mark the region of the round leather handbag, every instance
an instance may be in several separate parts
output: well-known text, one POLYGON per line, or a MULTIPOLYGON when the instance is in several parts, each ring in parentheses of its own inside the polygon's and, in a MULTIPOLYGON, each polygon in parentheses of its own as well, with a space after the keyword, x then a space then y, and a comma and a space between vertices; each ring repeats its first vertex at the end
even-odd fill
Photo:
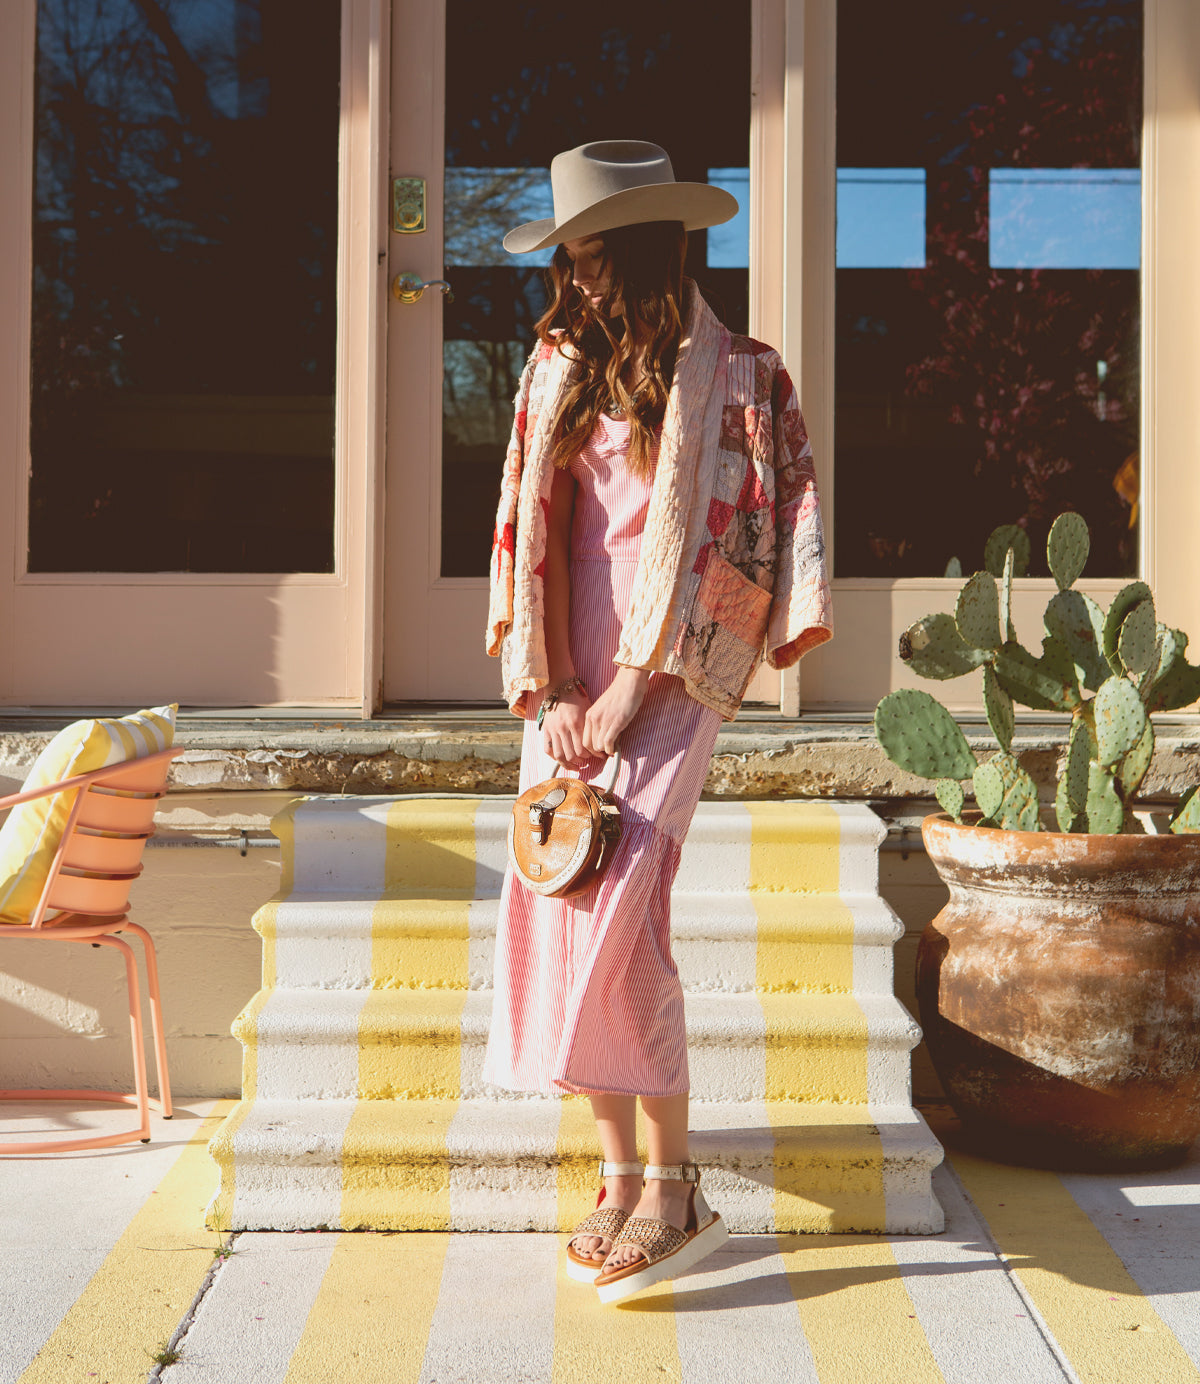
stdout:
POLYGON ((612 796, 620 761, 619 749, 612 758, 612 773, 607 788, 597 788, 580 779, 552 777, 522 793, 514 805, 508 836, 508 856, 519 879, 533 892, 548 897, 574 897, 598 882, 612 857, 621 834, 620 809, 612 796))

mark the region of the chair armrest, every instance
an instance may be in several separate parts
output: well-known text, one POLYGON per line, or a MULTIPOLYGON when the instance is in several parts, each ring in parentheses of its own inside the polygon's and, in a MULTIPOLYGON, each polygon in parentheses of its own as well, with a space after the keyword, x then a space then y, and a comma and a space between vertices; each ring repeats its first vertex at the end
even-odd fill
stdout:
POLYGON ((182 747, 172 747, 132 760, 124 761, 37 788, 0 798, 0 811, 58 793, 83 788, 123 770, 136 763, 150 763, 173 758, 182 751, 182 747))

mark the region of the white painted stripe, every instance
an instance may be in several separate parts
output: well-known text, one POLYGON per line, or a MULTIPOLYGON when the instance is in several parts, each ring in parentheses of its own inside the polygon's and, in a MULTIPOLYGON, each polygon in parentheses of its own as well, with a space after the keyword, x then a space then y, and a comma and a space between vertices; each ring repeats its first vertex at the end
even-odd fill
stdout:
POLYGON ((1063 1184, 1108 1242, 1138 1286, 1196 1366, 1200 1369, 1200 1152, 1194 1152, 1190 1160, 1177 1170, 1136 1175, 1061 1175, 1063 1184))
POLYGON ((730 1226, 740 1231, 769 1232, 775 1230, 774 1211, 775 1182, 774 1167, 775 1138, 764 1101, 747 1101, 730 1106, 693 1101, 689 1111, 689 1148, 692 1159, 702 1167, 704 1195, 730 1226))
POLYGON ((387 845, 387 819, 394 797, 375 796, 347 799, 335 797, 317 798, 301 803, 294 814, 294 889, 305 892, 335 891, 363 896, 379 896, 384 889, 387 845))
POLYGON ((237 1238, 235 1251, 221 1268, 188 1329, 180 1360, 168 1370, 171 1384, 282 1384, 339 1238, 337 1234, 279 1235, 246 1233, 237 1238))
POLYGON ((819 1384, 809 1345, 804 1335, 791 1286, 773 1236, 738 1236, 699 1264, 695 1271, 673 1281, 673 1305, 682 1384, 730 1384, 734 1380, 786 1381, 790 1384, 819 1384))
POLYGON ((261 1100, 290 1100, 308 1097, 315 1100, 346 1100, 358 1096, 359 1060, 358 1019, 371 992, 367 988, 323 991, 275 988, 258 1015, 256 1027, 257 1098, 261 1100))
POLYGON ((283 988, 333 989, 370 986, 371 980, 372 920, 377 898, 355 899, 348 888, 345 895, 293 893, 275 909, 276 945, 276 986, 283 988))
MULTIPOLYGON (((488 1380, 538 1384, 551 1378, 554 1342, 554 1320, 559 1244, 556 1236, 502 1235, 449 1237, 439 1295, 419 1380, 421 1384, 474 1384, 488 1380)), ((612 1362, 598 1363, 596 1382, 611 1371, 612 1362)))
POLYGON ((355 1109, 355 1100, 311 1100, 292 1102, 272 1102, 259 1099, 234 1136, 236 1183, 233 1225, 241 1227, 287 1230, 340 1225, 342 1193, 341 1152, 346 1130, 355 1109))
POLYGON ((987 1246, 990 1238, 953 1174, 944 1168, 934 1173, 934 1187, 946 1214, 946 1234, 936 1240, 921 1238, 891 1240, 891 1246, 931 1352, 949 1384, 1064 1384, 1061 1366, 1004 1265, 987 1246))
POLYGON ((751 816, 745 805, 734 803, 703 803, 698 806, 682 848, 680 867, 676 879, 676 890, 710 893, 742 892, 748 888, 751 832, 751 816))
POLYGON ((553 1098, 514 1099, 461 1101, 446 1134, 450 1168, 450 1228, 469 1230, 484 1225, 499 1231, 557 1230, 558 1217, 555 1152, 560 1118, 560 1100, 553 1098))

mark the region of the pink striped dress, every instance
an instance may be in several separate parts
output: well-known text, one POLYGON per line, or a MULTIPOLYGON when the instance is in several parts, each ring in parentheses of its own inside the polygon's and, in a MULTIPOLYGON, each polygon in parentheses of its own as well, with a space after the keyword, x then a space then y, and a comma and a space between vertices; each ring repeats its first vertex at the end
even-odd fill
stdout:
MULTIPOLYGON (((720 722, 720 715, 689 697, 680 678, 655 671, 641 707, 621 738, 622 757, 615 792, 622 812, 622 839, 600 885, 573 899, 540 898, 507 874, 502 891, 495 966, 495 998, 483 1078, 498 1086, 519 1091, 676 1095, 689 1089, 682 989, 670 951, 670 893, 684 839, 701 793, 720 722)), ((602 415, 589 442, 570 466, 577 484, 571 541, 570 643, 573 661, 593 700, 610 684, 623 620, 630 602, 653 479, 634 477, 624 464, 629 442, 629 423, 602 415)), ((541 699, 531 699, 524 730, 520 791, 551 776, 555 763, 544 753, 536 718, 541 699)), ((599 760, 584 777, 608 774, 599 760)))

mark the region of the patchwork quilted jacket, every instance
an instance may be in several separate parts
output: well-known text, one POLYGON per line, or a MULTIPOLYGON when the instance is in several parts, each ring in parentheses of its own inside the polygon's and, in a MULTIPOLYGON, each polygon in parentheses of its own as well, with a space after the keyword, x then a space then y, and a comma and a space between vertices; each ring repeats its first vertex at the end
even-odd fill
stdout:
MULTIPOLYGON (((692 697, 732 720, 760 659, 779 670, 832 636, 832 612, 812 455, 795 392, 778 352, 758 342, 729 333, 689 282, 683 335, 664 421, 634 591, 617 655, 617 664, 678 674, 692 697)), ((505 700, 516 715, 524 715, 526 698, 548 684, 543 612, 544 564, 553 469, 549 457, 554 426, 574 364, 552 344, 539 344, 521 376, 511 441, 507 452, 492 557, 487 653, 500 656, 505 700)))

